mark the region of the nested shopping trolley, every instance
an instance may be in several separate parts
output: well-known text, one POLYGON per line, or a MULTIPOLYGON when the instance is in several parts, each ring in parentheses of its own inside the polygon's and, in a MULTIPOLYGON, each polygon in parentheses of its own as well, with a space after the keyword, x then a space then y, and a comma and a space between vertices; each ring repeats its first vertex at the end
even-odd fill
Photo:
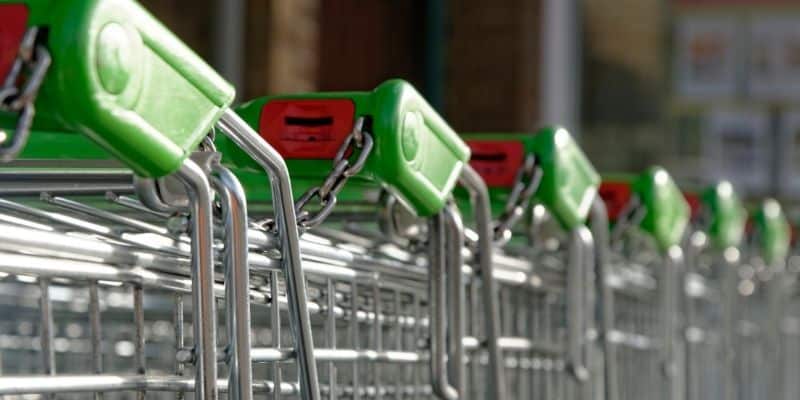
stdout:
POLYGON ((122 0, 89 1, 2 1, 3 43, 12 47, 2 65, 3 148, 2 253, 0 264, 4 279, 3 357, 0 395, 45 395, 56 398, 86 395, 154 397, 169 392, 214 400, 220 391, 239 398, 251 398, 253 391, 274 392, 291 389, 311 399, 320 397, 312 342, 307 289, 299 254, 298 233, 288 172, 281 157, 229 108, 235 90, 135 2, 122 0), (282 302, 288 310, 297 371, 287 389, 272 382, 254 381, 250 372, 251 348, 250 301, 263 304, 282 302), (220 163, 208 133, 217 130, 230 137, 263 168, 263 184, 272 188, 275 228, 272 235, 249 226, 244 192, 235 176, 220 163), (283 296, 251 288, 248 266, 281 271, 283 296))
POLYGON ((611 233, 605 204, 598 194, 599 176, 565 128, 549 127, 532 134, 470 134, 460 138, 411 85, 401 80, 386 81, 372 91, 300 94, 262 97, 231 108, 235 90, 135 2, 128 0, 0 0, 0 66, 0 309, 0 396, 63 398, 281 398, 604 399, 757 398, 792 394, 791 366, 792 320, 784 315, 794 297, 785 267, 787 236, 779 206, 770 201, 759 211, 753 243, 739 244, 743 218, 730 184, 719 184, 705 195, 701 220, 687 233, 689 207, 665 170, 655 167, 623 186, 625 203, 611 233))
POLYGON ((613 310, 612 327, 607 333, 609 341, 615 344, 616 351, 610 361, 617 381, 619 398, 678 399, 683 397, 682 329, 679 307, 684 292, 681 277, 683 261, 682 243, 689 219, 689 207, 682 194, 664 168, 653 167, 633 179, 607 182, 602 191, 612 206, 615 221, 611 235, 610 276, 612 289, 608 300, 613 310))
MULTIPOLYGON (((402 398, 458 397, 460 392, 456 383, 463 363, 452 361, 464 357, 465 343, 484 343, 484 338, 462 341, 462 314, 457 312, 460 299, 451 297, 461 291, 463 235, 458 211, 452 203, 451 190, 468 171, 469 149, 413 88, 405 81, 391 80, 368 92, 311 93, 259 98, 246 103, 236 111, 286 158, 296 190, 294 203, 302 236, 300 243, 307 278, 316 358, 321 368, 318 377, 323 393, 332 397, 363 398, 381 397, 402 398)), ((221 136, 215 144, 224 155, 222 163, 230 165, 244 183, 254 224, 268 231, 274 228, 272 193, 261 186, 263 172, 231 141, 221 136)), ((279 381, 285 372, 292 369, 291 356, 280 333, 286 321, 278 309, 272 309, 269 325, 274 338, 255 345, 252 352, 256 375, 279 381)), ((279 285, 271 289, 281 293, 279 285)))
POLYGON ((684 291, 681 309, 683 317, 685 348, 685 361, 684 378, 686 399, 700 399, 707 398, 732 399, 737 392, 734 370, 735 339, 734 318, 737 309, 735 300, 737 296, 737 269, 741 259, 741 249, 747 213, 729 181, 722 181, 700 193, 699 211, 691 225, 691 230, 685 240, 686 262, 682 274, 684 291))
POLYGON ((753 223, 740 263, 736 265, 735 287, 731 288, 734 311, 732 315, 734 327, 733 331, 734 351, 733 358, 736 387, 736 398, 743 399, 766 398, 789 398, 797 393, 795 378, 787 367, 792 361, 785 352, 793 348, 795 338, 791 331, 790 320, 786 318, 790 284, 786 267, 790 241, 789 225, 779 203, 773 199, 767 199, 758 205, 752 216, 753 223))
MULTIPOLYGON (((492 245, 494 249, 494 278, 497 282, 500 309, 498 347, 504 362, 501 366, 509 391, 514 398, 553 398, 586 399, 605 395, 604 388, 614 388, 605 384, 604 353, 612 351, 598 334, 607 326, 598 316, 607 311, 602 301, 604 280, 595 278, 606 274, 605 266, 608 226, 604 204, 597 194, 599 176, 566 130, 552 126, 530 135, 471 134, 465 137, 473 151, 471 162, 487 183, 493 211, 492 245)), ((480 307, 480 296, 471 293, 468 308, 480 307)), ((471 370, 479 367, 471 362, 471 370)))

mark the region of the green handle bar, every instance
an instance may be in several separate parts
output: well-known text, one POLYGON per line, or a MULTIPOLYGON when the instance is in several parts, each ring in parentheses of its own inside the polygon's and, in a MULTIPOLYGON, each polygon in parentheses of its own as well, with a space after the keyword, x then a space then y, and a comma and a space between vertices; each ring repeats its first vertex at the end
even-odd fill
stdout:
MULTIPOLYGON (((469 150, 459 137, 411 85, 401 80, 389 80, 370 92, 346 92, 312 93, 265 97, 253 100, 238 108, 237 112, 284 156, 294 181, 315 181, 320 184, 332 168, 330 161, 357 119, 366 118, 365 130, 372 135, 375 144, 361 172, 352 180, 355 185, 378 182, 388 188, 421 217, 431 216, 442 209, 460 174, 462 168, 469 158, 469 150)), ((256 166, 244 153, 230 145, 229 140, 219 137, 216 146, 224 153, 223 161, 236 169, 246 186, 248 171, 255 171, 256 166)))
POLYGON ((721 250, 731 247, 735 247, 740 245, 744 233, 747 217, 747 213, 734 189, 732 184, 727 181, 721 181, 715 185, 706 189, 701 196, 702 203, 706 210, 709 218, 708 232, 713 244, 717 249, 721 250))
POLYGON ((648 169, 637 177, 632 184, 632 190, 638 197, 646 212, 640 224, 641 229, 653 237, 662 251, 666 251, 672 246, 680 244, 690 219, 690 208, 683 194, 665 169, 656 166, 648 169))
MULTIPOLYGON (((130 0, 28 0, 23 2, 29 9, 28 25, 47 28, 46 45, 53 59, 36 101, 37 114, 33 130, 78 132, 86 134, 133 169, 139 176, 160 177, 175 171, 207 134, 234 98, 234 89, 185 45, 137 3, 130 0)), ((0 0, 0 4, 22 2, 18 0, 0 0)))
POLYGON ((499 201, 505 199, 514 184, 513 180, 525 156, 531 154, 535 156, 538 168, 542 170, 542 178, 533 198, 546 207, 566 230, 570 230, 585 223, 598 190, 600 177, 583 152, 566 129, 559 127, 545 127, 532 134, 467 134, 463 136, 474 150, 470 163, 484 178, 493 194, 493 198, 499 201))
POLYGON ((775 199, 766 199, 760 205, 754 215, 754 221, 759 235, 762 254, 765 262, 769 265, 773 265, 786 259, 789 251, 790 237, 790 227, 780 204, 775 199))

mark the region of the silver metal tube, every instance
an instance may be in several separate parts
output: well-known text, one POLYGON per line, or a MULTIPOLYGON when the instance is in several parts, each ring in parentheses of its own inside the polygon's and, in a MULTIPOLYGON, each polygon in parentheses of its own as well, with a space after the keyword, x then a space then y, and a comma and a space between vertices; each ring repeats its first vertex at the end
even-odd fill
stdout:
POLYGON ((196 378, 195 399, 214 400, 218 399, 217 386, 216 335, 217 323, 214 290, 213 218, 211 209, 213 197, 209 181, 204 171, 193 161, 187 158, 176 175, 186 186, 190 202, 191 216, 192 292, 193 327, 196 357, 196 378))
MULTIPOLYGON (((135 343, 134 362, 136 366, 137 374, 146 375, 145 333, 144 305, 144 295, 142 286, 138 285, 134 285, 132 290, 134 318, 135 343)), ((137 399, 141 400, 145 400, 145 392, 140 390, 137 394, 137 399)))
POLYGON ((586 255, 585 227, 578 227, 570 232, 569 252, 567 264, 567 351, 568 369, 580 387, 586 384, 590 376, 585 359, 584 350, 586 338, 587 300, 586 302, 587 290, 585 278, 586 255))
POLYGON ((430 366, 431 370, 431 384, 435 394, 441 398, 449 400, 457 399, 459 395, 458 391, 449 383, 447 367, 447 294, 446 275, 447 252, 446 234, 444 216, 441 212, 430 218, 429 223, 428 241, 430 280, 429 287, 429 298, 431 313, 431 328, 430 332, 431 338, 430 342, 431 354, 430 366))
POLYGON ((785 391, 783 375, 785 366, 783 324, 782 324, 785 314, 785 260, 781 259, 768 266, 772 270, 772 274, 769 280, 765 284, 767 291, 768 322, 769 326, 767 335, 768 351, 767 359, 770 363, 770 375, 767 383, 769 386, 766 393, 770 398, 779 399, 785 395, 785 391))
POLYGON ((619 398, 618 389, 618 371, 616 349, 616 345, 609 337, 610 332, 614 331, 615 310, 614 305, 614 293, 608 282, 611 274, 609 262, 609 249, 610 251, 608 213, 604 202, 598 195, 592 203, 590 228, 595 244, 595 268, 599 308, 599 322, 603 349, 604 385, 604 394, 606 400, 614 400, 619 398))
POLYGON ((666 383, 666 399, 678 399, 680 391, 677 387, 677 374, 679 370, 677 363, 675 352, 676 316, 677 306, 676 302, 678 289, 679 279, 678 273, 683 264, 683 250, 678 246, 671 246, 665 253, 665 264, 660 272, 661 287, 660 291, 662 335, 663 342, 662 355, 663 371, 666 383))
POLYGON ((484 300, 484 316, 486 327, 490 375, 487 387, 488 397, 498 400, 506 400, 504 366, 502 362, 498 339, 500 335, 500 315, 497 283, 493 276, 492 248, 493 232, 488 189, 478 173, 470 165, 465 165, 458 181, 469 191, 475 215, 476 226, 478 234, 478 263, 482 284, 484 300))
MULTIPOLYGON (((0 378, 0 396, 26 394, 55 394, 89 392, 104 392, 141 390, 175 392, 194 391, 196 386, 193 379, 180 376, 164 376, 120 375, 106 374, 104 375, 60 375, 52 377, 48 376, 17 376, 0 378)), ((253 385, 254 390, 261 393, 273 393, 276 388, 275 383, 262 381, 253 385)), ((298 387, 290 383, 278 385, 279 391, 283 394, 297 394, 298 387)), ((217 380, 216 385, 223 392, 228 392, 227 382, 223 380, 217 380)))
MULTIPOLYGON (((99 296, 99 290, 97 281, 91 280, 89 284, 89 318, 92 356, 93 372, 98 375, 103 373, 101 322, 101 314, 99 296)), ((99 393, 94 397, 97 400, 102 397, 99 393)))
POLYGON ((722 272, 721 281, 722 317, 723 363, 723 383, 724 387, 723 400, 733 400, 736 396, 736 365, 735 358, 737 343, 736 327, 741 313, 737 306, 738 293, 737 286, 738 276, 737 272, 740 266, 741 254, 737 248, 731 247, 722 250, 722 272))
POLYGON ((466 395, 465 388, 466 377, 465 364, 465 352, 462 338, 465 336, 465 322, 464 318, 465 312, 466 296, 462 271, 463 263, 463 257, 462 252, 464 240, 463 233, 464 228, 460 213, 454 203, 445 206, 443 211, 447 228, 447 242, 448 250, 447 265, 449 313, 448 327, 450 331, 449 352, 450 365, 448 370, 450 374, 450 380, 457 393, 462 397, 466 395))
MULTIPOLYGON (((688 240, 684 240, 684 248, 686 249, 685 262, 682 269, 677 272, 678 278, 676 293, 681 304, 683 313, 683 327, 680 331, 686 332, 686 329, 693 328, 700 329, 695 326, 695 312, 694 305, 691 298, 686 294, 685 286, 688 280, 690 274, 696 273, 698 266, 698 258, 700 254, 706 246, 694 240, 695 235, 705 234, 701 232, 691 232, 688 236, 688 240)), ((699 375, 703 372, 695 363, 695 359, 699 359, 699 355, 695 354, 695 351, 700 352, 704 350, 702 344, 696 345, 692 340, 685 340, 683 344, 684 346, 684 353, 685 367, 682 375, 684 380, 683 384, 685 391, 685 398, 688 400, 698 400, 706 396, 700 396, 699 387, 699 381, 703 378, 699 375)))
MULTIPOLYGON (((417 363, 429 360, 428 352, 392 351, 359 350, 355 349, 317 348, 315 354, 318 361, 327 362, 344 362, 367 361, 393 363, 417 363)), ((252 348, 252 358, 254 362, 276 362, 289 361, 295 357, 295 352, 293 349, 277 348, 252 348)))
POLYGON ((126 247, 91 239, 65 235, 59 232, 47 232, 8 224, 0 223, 0 249, 74 259, 93 261, 99 260, 113 264, 128 265, 174 271, 180 267, 189 267, 189 259, 177 258, 148 252, 132 250, 126 247))
POLYGON ((55 351, 53 346, 54 338, 54 325, 52 309, 52 305, 50 297, 50 278, 46 277, 39 277, 40 299, 40 319, 41 323, 40 334, 41 351, 43 367, 43 370, 46 375, 56 375, 55 365, 55 351))
POLYGON ((265 169, 270 179, 278 235, 281 241, 282 263, 285 278, 292 332, 298 351, 298 364, 302 397, 307 400, 320 400, 320 394, 316 362, 314 358, 314 348, 309 314, 307 308, 307 297, 304 273, 300 256, 299 238, 288 170, 284 161, 276 151, 254 131, 250 126, 231 110, 226 110, 219 121, 219 125, 224 133, 265 169))
POLYGON ((229 364, 229 395, 232 399, 249 400, 253 399, 252 388, 252 366, 250 356, 251 341, 250 334, 250 325, 251 319, 250 310, 247 223, 247 208, 244 190, 235 175, 226 168, 217 165, 213 167, 217 177, 212 178, 212 183, 220 199, 225 231, 225 250, 224 260, 226 268, 226 323, 227 327, 229 364))

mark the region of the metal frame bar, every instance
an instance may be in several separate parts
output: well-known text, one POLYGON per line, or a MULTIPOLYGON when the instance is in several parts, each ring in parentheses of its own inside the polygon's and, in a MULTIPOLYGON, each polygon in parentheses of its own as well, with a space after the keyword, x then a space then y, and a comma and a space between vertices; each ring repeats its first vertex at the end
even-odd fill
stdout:
POLYGON ((489 356, 490 377, 487 386, 488 397, 498 400, 506 400, 506 383, 504 370, 505 366, 501 358, 501 352, 499 344, 500 330, 500 313, 498 301, 499 294, 497 284, 494 278, 494 266, 492 256, 493 229, 488 189, 478 173, 470 165, 465 165, 459 178, 459 183, 469 191, 474 210, 478 240, 478 251, 477 255, 478 267, 483 284, 485 330, 487 334, 486 345, 489 356))
POLYGON ((244 121, 233 110, 225 110, 218 125, 227 136, 264 168, 269 177, 273 195, 272 198, 278 235, 281 245, 281 262, 286 282, 286 289, 289 300, 289 311, 292 322, 291 326, 296 345, 301 393, 305 400, 319 400, 320 396, 317 368, 314 356, 314 347, 310 319, 307 307, 307 295, 304 272, 300 256, 299 236, 288 169, 284 161, 276 151, 267 143, 244 121))

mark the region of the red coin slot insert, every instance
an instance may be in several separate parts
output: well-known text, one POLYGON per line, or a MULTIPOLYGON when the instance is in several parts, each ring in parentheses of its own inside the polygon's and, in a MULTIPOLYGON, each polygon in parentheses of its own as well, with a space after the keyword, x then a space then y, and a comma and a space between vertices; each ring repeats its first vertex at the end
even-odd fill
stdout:
POLYGON ((23 4, 0 4, 0 82, 5 79, 11 68, 17 56, 22 39, 27 28, 27 24, 29 12, 27 6, 23 4))
POLYGON ((470 165, 478 172, 489 187, 513 187, 517 172, 523 165, 525 155, 522 142, 506 141, 472 140, 466 142, 471 151, 470 165))
POLYGON ((631 189, 629 183, 619 182, 602 182, 599 188, 598 193, 605 203, 607 208, 609 220, 612 221, 616 221, 619 217, 621 213, 630 200, 631 196, 631 189))
POLYGON ((263 106, 259 122, 259 134, 274 147, 285 159, 333 159, 339 148, 351 131, 354 123, 355 105, 351 100, 345 99, 308 100, 302 99, 294 100, 273 100, 268 102, 263 106))

